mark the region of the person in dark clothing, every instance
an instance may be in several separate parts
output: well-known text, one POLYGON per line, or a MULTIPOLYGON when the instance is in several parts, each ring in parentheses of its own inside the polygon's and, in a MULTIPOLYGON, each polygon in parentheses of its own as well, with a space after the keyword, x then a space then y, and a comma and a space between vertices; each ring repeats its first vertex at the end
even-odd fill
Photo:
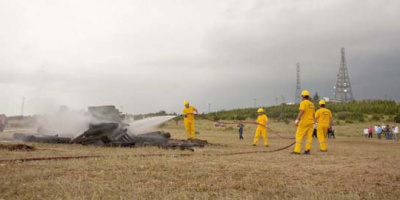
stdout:
POLYGON ((387 123, 385 131, 385 135, 387 140, 391 140, 391 130, 389 125, 387 123))
POLYGON ((317 127, 314 123, 314 128, 312 137, 317 138, 317 127))
POLYGON ((245 139, 243 137, 243 129, 244 125, 241 123, 237 125, 239 134, 239 139, 241 140, 245 139))
POLYGON ((328 129, 328 138, 335 138, 333 125, 331 129, 328 129))

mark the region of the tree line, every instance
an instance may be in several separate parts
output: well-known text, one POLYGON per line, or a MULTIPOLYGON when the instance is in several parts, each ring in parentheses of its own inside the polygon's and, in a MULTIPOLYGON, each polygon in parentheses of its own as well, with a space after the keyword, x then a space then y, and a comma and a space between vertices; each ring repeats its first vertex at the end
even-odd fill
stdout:
MULTIPOLYGON (((326 107, 332 111, 334 119, 338 122, 351 123, 355 122, 376 121, 395 121, 400 124, 400 104, 391 100, 364 100, 362 101, 356 101, 341 103, 328 102, 326 107)), ((244 109, 223 110, 207 114, 208 117, 217 120, 235 120, 239 121, 246 120, 253 120, 257 118, 257 108, 242 108, 244 109)), ((283 104, 278 106, 265 107, 264 109, 268 117, 280 121, 288 122, 293 119, 295 119, 298 113, 299 104, 291 105, 283 104)), ((312 100, 317 110, 318 104, 318 100, 312 100)))

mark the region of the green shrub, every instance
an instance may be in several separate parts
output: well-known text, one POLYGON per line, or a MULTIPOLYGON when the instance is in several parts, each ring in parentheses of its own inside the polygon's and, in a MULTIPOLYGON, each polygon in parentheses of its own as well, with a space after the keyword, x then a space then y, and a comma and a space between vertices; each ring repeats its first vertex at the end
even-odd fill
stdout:
POLYGON ((337 118, 340 120, 350 121, 354 121, 365 122, 364 115, 361 113, 344 112, 341 112, 337 113, 337 118))
POLYGON ((235 119, 240 121, 245 120, 246 120, 247 117, 244 115, 237 115, 235 118, 235 119))
POLYGON ((395 115, 394 120, 396 123, 400 123, 400 113, 397 113, 397 115, 395 115))
POLYGON ((259 115, 255 112, 251 114, 250 115, 250 119, 256 119, 258 116, 259 115))
POLYGON ((381 118, 381 116, 377 114, 373 114, 371 118, 371 120, 375 121, 379 121, 381 118))

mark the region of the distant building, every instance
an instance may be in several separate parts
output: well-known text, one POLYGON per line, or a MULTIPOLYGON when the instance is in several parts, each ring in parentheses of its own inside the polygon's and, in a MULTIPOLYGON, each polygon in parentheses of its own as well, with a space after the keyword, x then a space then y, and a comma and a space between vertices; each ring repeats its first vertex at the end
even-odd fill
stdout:
POLYGON ((329 102, 330 100, 330 98, 328 97, 322 97, 322 98, 325 102, 329 102))

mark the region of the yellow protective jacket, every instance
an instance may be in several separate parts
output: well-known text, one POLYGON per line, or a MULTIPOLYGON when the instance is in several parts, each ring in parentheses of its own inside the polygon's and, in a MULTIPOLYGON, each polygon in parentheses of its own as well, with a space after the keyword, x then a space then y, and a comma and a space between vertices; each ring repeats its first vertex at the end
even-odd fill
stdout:
POLYGON ((259 115, 257 118, 256 122, 258 123, 258 128, 265 129, 265 125, 266 126, 268 121, 268 117, 264 114, 263 115, 259 115))
POLYGON ((190 122, 194 121, 194 111, 198 111, 197 110, 195 107, 191 106, 189 106, 189 108, 184 107, 183 112, 184 115, 187 114, 186 118, 185 116, 184 118, 184 122, 190 122))
POLYGON ((317 120, 318 126, 321 125, 325 126, 329 126, 330 122, 331 117, 332 119, 332 114, 330 110, 325 108, 321 108, 315 113, 315 117, 317 120))
POLYGON ((311 101, 307 100, 303 100, 300 104, 299 110, 303 110, 304 112, 300 119, 300 121, 299 125, 302 124, 312 124, 314 123, 314 119, 315 109, 314 105, 311 101))

